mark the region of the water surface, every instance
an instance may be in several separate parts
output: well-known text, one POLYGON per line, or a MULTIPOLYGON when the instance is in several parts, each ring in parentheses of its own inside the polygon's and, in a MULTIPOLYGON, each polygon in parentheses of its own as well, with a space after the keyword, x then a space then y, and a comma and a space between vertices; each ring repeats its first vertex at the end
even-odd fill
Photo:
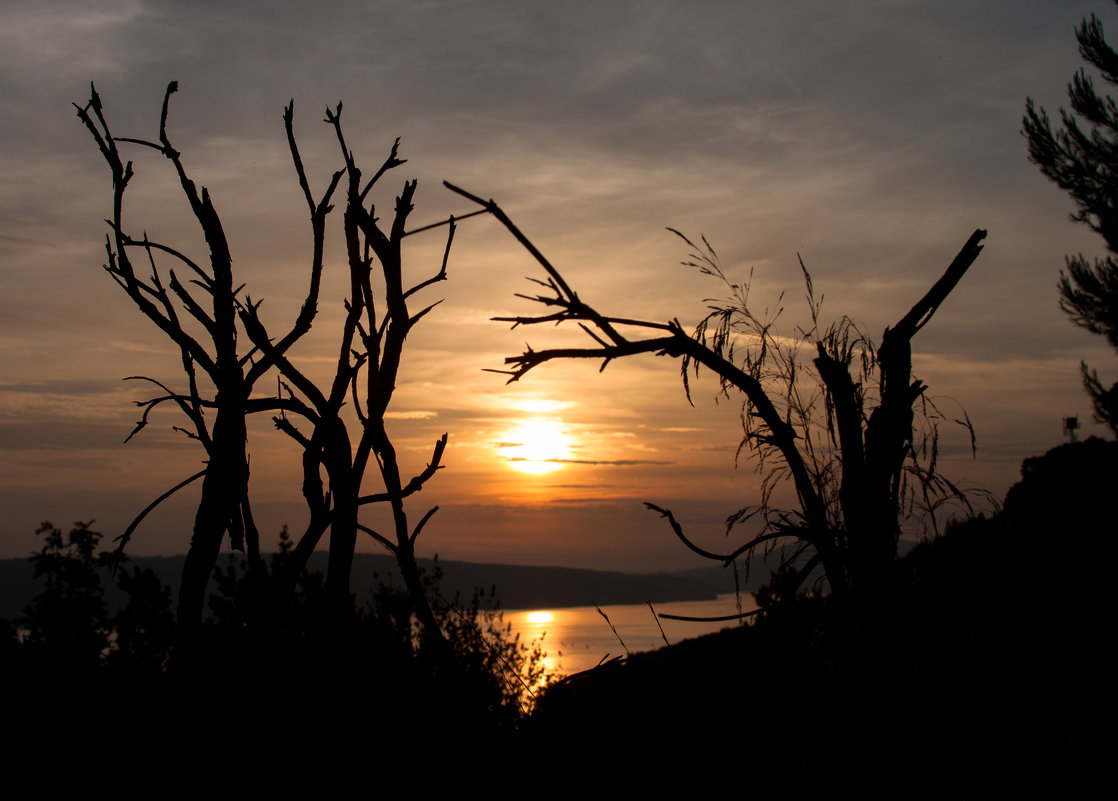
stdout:
MULTIPOLYGON (((580 607, 504 611, 504 619, 525 643, 544 636, 543 644, 550 668, 566 675, 593 667, 600 662, 630 652, 653 650, 665 646, 665 637, 672 645, 682 640, 736 625, 733 621, 711 622, 694 622, 659 620, 663 635, 653 612, 647 604, 603 606, 601 611, 609 618, 609 624, 594 606, 580 607)), ((740 597, 741 608, 733 593, 719 596, 716 600, 666 603, 655 607, 655 612, 699 617, 729 615, 756 609, 753 596, 743 593, 740 597)))

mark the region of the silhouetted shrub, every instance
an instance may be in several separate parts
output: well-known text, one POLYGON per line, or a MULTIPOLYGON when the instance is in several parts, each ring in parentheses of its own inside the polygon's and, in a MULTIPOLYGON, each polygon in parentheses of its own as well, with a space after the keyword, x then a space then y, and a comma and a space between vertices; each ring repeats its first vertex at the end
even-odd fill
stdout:
MULTIPOLYGON (((373 748, 383 760, 441 759, 462 765, 510 743, 535 684, 544 679, 542 652, 519 641, 502 621, 493 592, 476 594, 469 603, 442 599, 438 589, 440 570, 424 578, 450 649, 434 646, 417 618, 412 594, 381 581, 368 604, 340 616, 320 574, 303 570, 293 591, 282 568, 291 541, 281 536, 281 549, 264 569, 247 569, 247 560, 231 556, 215 573, 208 617, 188 660, 174 657, 170 591, 148 570, 129 567, 113 554, 96 552, 102 535, 79 522, 67 537, 47 523, 39 531, 47 540, 32 560, 46 585, 20 621, 23 637, 6 620, 0 634, 0 673, 8 686, 22 688, 7 710, 13 725, 30 734, 18 759, 43 760, 32 743, 53 737, 59 729, 100 731, 86 740, 108 737, 120 748, 156 760, 190 745, 216 725, 227 731, 238 758, 271 763, 295 742, 303 761, 360 765, 373 748), (103 582, 108 564, 127 599, 115 614, 106 606, 103 582), (237 689, 233 706, 221 701, 237 689)), ((75 758, 92 760, 95 749, 85 748, 75 758)))
MULTIPOLYGON (((1022 124, 1031 161, 1074 200, 1077 207, 1070 220, 1084 224, 1104 238, 1108 252, 1106 258, 1089 261, 1081 254, 1067 256, 1059 281, 1060 306, 1076 325, 1106 338, 1110 345, 1118 350, 1118 264, 1113 257, 1118 251, 1118 195, 1113 176, 1118 166, 1118 108, 1110 95, 1099 95, 1087 69, 1079 70, 1068 87, 1071 112, 1060 108, 1060 124, 1053 130, 1047 112, 1028 99, 1022 124)), ((1118 85, 1118 53, 1106 42, 1101 21, 1094 14, 1083 20, 1076 32, 1080 55, 1111 85, 1118 85)), ((1096 372, 1081 361, 1082 384, 1091 399, 1096 421, 1105 423, 1118 435, 1118 381, 1107 389, 1096 372)))
POLYGON ((109 644, 110 633, 103 588, 98 570, 110 564, 112 555, 96 552, 102 535, 90 528, 92 522, 77 522, 68 534, 44 521, 35 534, 44 538, 43 547, 30 558, 36 579, 43 579, 46 588, 30 602, 18 624, 27 630, 24 646, 28 658, 41 670, 64 670, 73 673, 90 671, 102 663, 109 644))

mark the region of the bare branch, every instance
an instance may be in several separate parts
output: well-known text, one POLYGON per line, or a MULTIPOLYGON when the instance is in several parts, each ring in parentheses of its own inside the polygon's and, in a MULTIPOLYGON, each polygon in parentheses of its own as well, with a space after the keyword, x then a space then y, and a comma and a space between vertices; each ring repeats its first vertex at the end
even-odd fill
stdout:
POLYGON ((487 201, 460 188, 444 180, 444 185, 449 189, 481 206, 496 218, 533 257, 545 270, 566 297, 573 301, 578 298, 558 272, 538 249, 513 223, 499 206, 491 199, 487 201))
MULTIPOLYGON (((251 385, 272 366, 276 357, 286 354, 290 347, 310 330, 317 312, 324 258, 326 217, 333 209, 330 200, 346 170, 335 171, 320 201, 315 203, 305 172, 293 130, 293 114, 294 100, 286 108, 284 114, 285 129, 292 158, 302 190, 311 214, 312 240, 312 252, 309 284, 307 294, 291 330, 280 339, 268 354, 250 370, 246 379, 251 385)), ((253 312, 260 326, 257 336, 263 333, 263 324, 256 311, 259 307, 257 303, 253 312)))
POLYGON ((120 543, 117 548, 117 553, 123 553, 125 547, 130 540, 133 533, 145 517, 162 502, 181 489, 205 475, 206 470, 202 470, 186 479, 158 497, 143 510, 130 524, 123 533, 114 539, 120 543))
POLYGON ((758 608, 747 612, 721 616, 688 616, 665 613, 658 613, 657 616, 662 619, 692 622, 718 622, 740 620, 754 616, 763 612, 763 609, 758 608))
MULTIPOLYGON (((318 205, 314 201, 297 144, 293 128, 294 99, 292 98, 283 113, 284 124, 290 151, 297 175, 299 184, 303 192, 313 219, 318 205)), ((337 171, 328 193, 332 191, 344 171, 337 171)))
POLYGON ((429 305, 414 315, 409 318, 408 323, 409 327, 413 326, 428 313, 444 301, 440 300, 429 305))
POLYGON ((670 510, 662 508, 649 502, 644 502, 645 507, 658 513, 663 517, 667 519, 674 533, 688 548, 699 555, 712 560, 722 562, 725 567, 742 555, 754 549, 765 542, 781 538, 801 536, 790 531, 780 531, 772 532, 758 536, 728 554, 717 554, 706 550, 697 545, 685 535, 682 528, 670 510))
POLYGON ((295 397, 284 398, 280 397, 269 397, 267 398, 253 398, 246 401, 244 406, 246 414, 254 414, 279 411, 283 413, 289 412, 297 414, 314 424, 318 422, 320 417, 313 409, 295 397))
MULTIPOLYGON (((174 257, 191 269, 199 278, 207 288, 212 286, 213 280, 208 274, 186 255, 171 247, 148 239, 146 231, 142 240, 136 240, 120 232, 123 244, 129 246, 142 247, 148 250, 158 250, 174 257)), ((115 229, 116 225, 109 221, 115 229)))
POLYGON ((212 336, 217 336, 217 325, 214 319, 209 316, 182 285, 178 280, 173 270, 169 274, 171 279, 170 288, 179 298, 185 308, 206 330, 212 336))
POLYGON ((901 320, 892 327, 895 336, 910 339, 926 324, 977 258, 983 248, 980 243, 988 235, 986 230, 976 229, 941 277, 901 320))
POLYGON ((359 497, 357 503, 361 505, 373 503, 379 503, 396 500, 400 500, 420 491, 423 487, 435 474, 441 468, 441 461, 449 435, 445 434, 436 442, 431 460, 423 472, 411 479, 406 486, 397 492, 388 492, 359 497))
POLYGON ((388 539, 372 529, 362 524, 358 523, 357 526, 358 530, 365 532, 391 552, 395 554, 398 550, 396 545, 388 539))
MULTIPOLYGON (((446 242, 439 272, 434 276, 416 285, 404 293, 404 300, 430 285, 447 279, 447 266, 451 247, 456 229, 455 220, 453 216, 448 219, 449 226, 447 240, 446 242)), ((411 324, 413 324, 419 319, 419 315, 412 318, 411 324)), ((433 227, 428 225, 424 230, 433 227)), ((415 231, 403 234, 406 236, 415 231)))
POLYGON ((145 376, 127 376, 122 380, 141 380, 154 384, 169 394, 165 396, 144 401, 134 402, 137 407, 145 407, 142 417, 133 430, 124 441, 126 443, 148 425, 148 416, 151 410, 161 403, 169 400, 175 402, 180 409, 195 426, 196 434, 192 437, 200 440, 208 452, 210 444, 210 438, 203 418, 202 407, 215 407, 214 403, 200 397, 195 390, 190 394, 185 395, 175 392, 158 380, 145 376))
POLYGON ((424 516, 420 520, 415 527, 409 539, 410 543, 414 544, 419 535, 427 523, 435 513, 439 510, 439 506, 434 506, 426 512, 424 516))
POLYGON ((406 231, 402 236, 407 237, 446 225, 454 226, 456 222, 483 214, 488 213, 488 209, 482 209, 460 215, 451 215, 448 219, 429 224, 413 229, 406 231))
POLYGON ((285 433, 301 445, 306 450, 310 450, 313 446, 311 440, 306 437, 288 420, 284 417, 274 417, 273 421, 277 429, 285 433))
MULTIPOLYGON (((408 161, 405 159, 399 159, 397 156, 400 142, 400 138, 396 138, 392 147, 389 155, 384 162, 362 190, 360 193, 360 199, 364 201, 374 184, 389 170, 402 165, 408 161)), ((339 117, 341 105, 339 102, 339 117)))
POLYGON ((257 312, 258 305, 254 306, 248 303, 238 305, 238 314, 246 331, 256 347, 274 364, 280 369, 281 373, 309 399, 314 407, 322 414, 327 404, 326 399, 316 385, 297 368, 272 344, 263 325, 260 321, 257 312))
POLYGON ((654 339, 634 341, 598 348, 559 348, 536 351, 530 349, 520 355, 506 358, 505 363, 513 366, 509 383, 516 381, 534 367, 554 359, 587 358, 601 358, 610 359, 642 353, 653 353, 661 355, 679 356, 681 341, 678 337, 665 337, 654 339))

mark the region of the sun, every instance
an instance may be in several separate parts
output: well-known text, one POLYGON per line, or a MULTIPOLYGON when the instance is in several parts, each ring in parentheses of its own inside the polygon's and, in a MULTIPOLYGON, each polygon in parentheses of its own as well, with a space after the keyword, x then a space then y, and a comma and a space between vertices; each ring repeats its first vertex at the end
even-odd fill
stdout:
POLYGON ((511 468, 519 472, 535 475, 541 475, 561 469, 570 458, 571 441, 564 429, 561 421, 538 418, 524 421, 508 432, 498 446, 500 454, 511 468))

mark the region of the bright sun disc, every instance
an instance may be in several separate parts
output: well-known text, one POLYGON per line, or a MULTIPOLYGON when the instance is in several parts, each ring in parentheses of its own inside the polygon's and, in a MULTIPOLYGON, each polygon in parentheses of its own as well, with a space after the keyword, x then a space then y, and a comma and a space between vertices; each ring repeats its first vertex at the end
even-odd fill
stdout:
POLYGON ((537 611, 535 612, 531 612, 526 615, 527 622, 538 625, 549 623, 553 620, 553 616, 551 612, 543 611, 537 611))
POLYGON ((561 468, 570 457, 570 441, 559 422, 549 420, 537 419, 525 421, 519 424, 505 436, 505 440, 500 446, 501 455, 512 469, 524 473, 538 475, 552 472, 561 468))

